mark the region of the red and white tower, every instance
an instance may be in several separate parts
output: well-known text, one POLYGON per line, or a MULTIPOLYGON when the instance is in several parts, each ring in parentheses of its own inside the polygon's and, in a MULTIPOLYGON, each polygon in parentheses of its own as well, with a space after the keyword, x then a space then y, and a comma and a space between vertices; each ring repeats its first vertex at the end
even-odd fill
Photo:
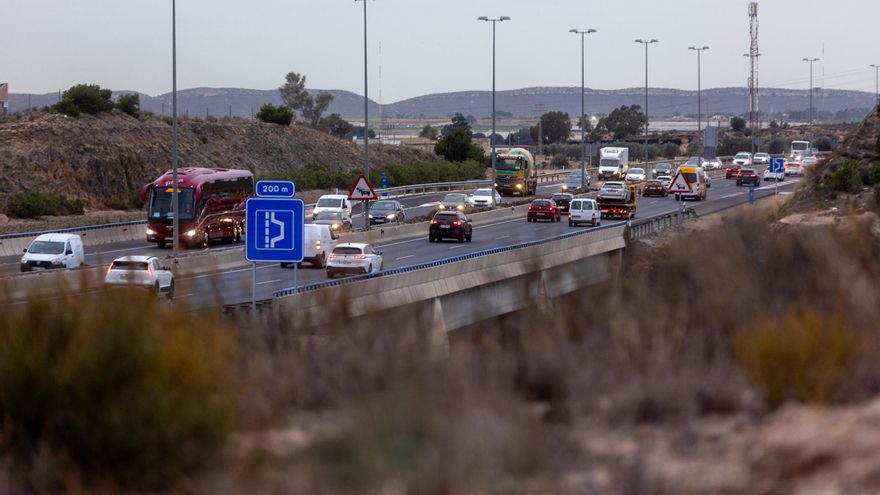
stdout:
POLYGON ((750 48, 749 52, 750 66, 749 91, 750 96, 749 109, 749 127, 754 131, 760 128, 760 119, 758 103, 758 59, 760 55, 758 41, 758 29, 759 25, 758 16, 758 6, 757 2, 750 2, 748 10, 750 21, 750 48))

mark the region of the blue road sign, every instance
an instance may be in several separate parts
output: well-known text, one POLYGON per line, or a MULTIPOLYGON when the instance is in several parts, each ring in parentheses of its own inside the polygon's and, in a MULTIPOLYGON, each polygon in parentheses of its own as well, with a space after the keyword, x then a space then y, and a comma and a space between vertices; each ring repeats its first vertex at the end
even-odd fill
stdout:
POLYGON ((295 193, 295 184, 291 181, 275 181, 261 180, 256 183, 256 195, 259 197, 293 198, 295 193))
POLYGON ((246 203, 246 233, 245 260, 253 262, 302 262, 304 254, 304 202, 299 199, 261 198, 249 198, 246 203))
POLYGON ((755 185, 754 181, 749 183, 748 194, 748 203, 750 204, 754 204, 755 198, 755 185))
POLYGON ((785 160, 784 158, 771 158, 769 167, 771 173, 777 173, 784 172, 784 168, 785 160))

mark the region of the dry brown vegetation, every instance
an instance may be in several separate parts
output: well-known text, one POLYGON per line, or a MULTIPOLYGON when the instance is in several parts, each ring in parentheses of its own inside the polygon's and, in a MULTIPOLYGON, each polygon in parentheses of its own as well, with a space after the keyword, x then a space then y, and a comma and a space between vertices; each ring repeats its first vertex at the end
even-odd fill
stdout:
MULTIPOLYGON (((192 314, 136 295, 62 296, 49 304, 36 299, 25 305, 6 305, 0 331, 0 440, 10 487, 27 487, 41 494, 81 491, 129 492, 146 488, 185 493, 435 494, 544 493, 783 493, 812 480, 837 482, 847 460, 834 446, 859 439, 859 456, 869 450, 864 430, 839 430, 817 445, 788 418, 810 417, 810 426, 824 423, 792 409, 793 405, 848 406, 874 398, 880 387, 878 323, 880 319, 880 223, 871 214, 839 225, 806 228, 769 224, 765 214, 730 216, 720 227, 678 236, 661 248, 631 247, 619 277, 579 294, 453 333, 447 355, 443 353, 424 313, 366 322, 350 321, 344 301, 327 301, 338 329, 316 331, 290 314, 255 318, 192 314)), ((876 460, 864 469, 848 471, 846 482, 866 493, 878 490, 876 460)))

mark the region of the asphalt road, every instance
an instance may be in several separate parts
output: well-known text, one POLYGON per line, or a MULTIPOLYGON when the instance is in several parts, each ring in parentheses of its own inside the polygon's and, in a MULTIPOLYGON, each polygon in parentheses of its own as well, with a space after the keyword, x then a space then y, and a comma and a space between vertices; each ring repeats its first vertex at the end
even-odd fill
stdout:
MULTIPOLYGON (((385 268, 396 268, 480 251, 492 248, 550 237, 568 232, 573 228, 587 229, 591 227, 569 227, 564 217, 561 223, 542 222, 527 223, 524 216, 474 228, 473 240, 470 244, 451 241, 439 243, 428 243, 426 227, 425 235, 418 238, 379 244, 378 248, 382 253, 385 268)), ((187 303, 191 307, 203 307, 248 302, 251 297, 251 283, 252 271, 249 267, 212 274, 204 274, 177 281, 179 289, 176 299, 187 303)), ((687 206, 694 207, 698 214, 703 215, 748 202, 748 188, 736 186, 734 180, 714 179, 707 200, 702 202, 688 201, 687 206)), ((282 269, 276 264, 257 264, 256 299, 268 299, 275 290, 294 286, 294 270, 290 268, 282 269)), ((648 218, 678 211, 680 204, 672 196, 665 198, 640 198, 636 219, 648 218)), ((328 279, 324 270, 313 268, 305 262, 297 272, 297 285, 303 285, 328 279)), ((774 195, 774 183, 764 184, 755 191, 756 198, 774 195)), ((779 190, 784 193, 791 191, 798 178, 790 178, 779 184, 779 190)), ((539 193, 548 194, 553 189, 549 187, 539 193)), ((607 225, 615 221, 604 220, 602 224, 607 225)))

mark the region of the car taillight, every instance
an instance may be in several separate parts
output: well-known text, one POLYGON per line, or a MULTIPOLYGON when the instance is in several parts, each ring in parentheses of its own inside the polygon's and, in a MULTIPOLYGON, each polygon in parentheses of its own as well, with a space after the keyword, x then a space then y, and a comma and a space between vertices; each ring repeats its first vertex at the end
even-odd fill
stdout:
POLYGON ((327 258, 333 260, 338 258, 339 257, 335 254, 330 254, 327 258))
POLYGON ((453 224, 453 226, 460 226, 461 224, 461 222, 459 221, 455 221, 451 224, 453 224))
POLYGON ((432 220, 431 223, 432 225, 436 225, 438 222, 436 220, 432 220))
POLYGON ((362 254, 361 255, 357 255, 356 254, 355 259, 359 260, 363 260, 366 259, 366 256, 362 254))

